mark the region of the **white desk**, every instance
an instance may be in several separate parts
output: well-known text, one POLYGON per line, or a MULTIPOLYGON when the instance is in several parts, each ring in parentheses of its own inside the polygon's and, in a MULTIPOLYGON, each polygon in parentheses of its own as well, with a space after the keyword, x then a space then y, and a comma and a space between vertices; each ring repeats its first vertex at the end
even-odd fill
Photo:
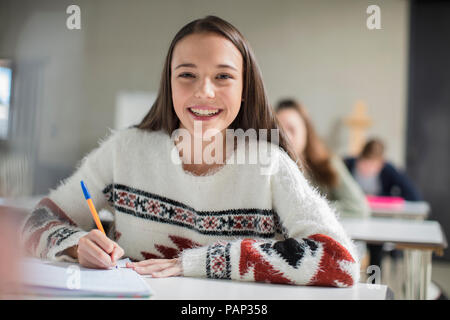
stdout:
POLYGON ((440 255, 447 246, 447 241, 440 224, 436 221, 425 221, 409 220, 386 218, 369 218, 365 219, 343 218, 341 222, 344 228, 352 239, 364 241, 368 243, 381 244, 387 242, 394 243, 398 249, 404 250, 405 264, 407 268, 406 273, 406 295, 408 299, 426 299, 427 295, 427 289, 431 280, 431 260, 433 251, 440 255))
POLYGON ((150 299, 163 300, 273 300, 383 300, 392 298, 392 293, 387 286, 383 285, 376 286, 371 284, 359 283, 350 288, 338 288, 307 286, 297 286, 289 285, 234 281, 217 279, 206 279, 182 277, 174 277, 170 278, 146 278, 147 282, 156 294, 150 299))
POLYGON ((415 202, 409 201, 405 201, 404 205, 398 208, 371 208, 371 213, 373 217, 386 217, 397 218, 414 219, 423 220, 427 218, 430 212, 430 206, 426 201, 415 202))
POLYGON ((29 210, 33 209, 45 195, 41 195, 37 196, 30 197, 16 198, 0 198, 0 206, 14 207, 15 208, 29 210))
MULTIPOLYGON (((313 286, 300 286, 226 280, 183 277, 154 278, 143 276, 151 288, 154 294, 148 299, 153 300, 384 300, 393 299, 393 292, 385 285, 378 285, 359 283, 350 288, 321 287, 313 286)), ((10 294, 4 296, 8 299, 21 299, 32 300, 41 299, 45 300, 104 299, 125 299, 123 298, 76 297, 60 296, 53 296, 22 294, 10 294)))
MULTIPOLYGON (((181 299, 194 300, 227 300, 231 299, 240 300, 302 300, 306 299, 317 300, 356 300, 360 299, 365 300, 383 300, 388 298, 392 298, 392 292, 384 285, 375 285, 360 283, 351 288, 337 288, 306 286, 299 286, 246 282, 223 280, 175 277, 160 279, 146 278, 146 280, 156 293, 151 299, 160 299, 177 300, 181 299)), ((30 210, 45 196, 35 196, 37 197, 18 199, 5 199, 0 198, 0 205, 8 206, 30 210)))

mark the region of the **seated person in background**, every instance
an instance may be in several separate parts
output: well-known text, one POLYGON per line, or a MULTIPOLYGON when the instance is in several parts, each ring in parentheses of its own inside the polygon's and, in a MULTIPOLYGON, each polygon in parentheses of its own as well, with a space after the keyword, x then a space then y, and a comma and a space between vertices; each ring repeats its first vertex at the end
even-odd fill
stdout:
POLYGON ((295 152, 303 160, 307 175, 312 184, 319 188, 320 192, 325 195, 341 216, 362 217, 370 215, 370 211, 363 192, 354 180, 341 160, 338 156, 332 155, 326 146, 321 140, 317 134, 305 109, 301 104, 294 100, 284 100, 279 102, 275 109, 279 124, 287 135, 295 152))
POLYGON ((407 177, 396 169, 395 167, 384 159, 384 144, 378 139, 371 139, 364 146, 360 155, 356 158, 350 158, 344 159, 348 169, 352 174, 363 190, 367 195, 382 196, 394 196, 401 197, 409 201, 420 201, 422 198, 417 190, 407 177))
MULTIPOLYGON (((348 158, 344 161, 350 171, 363 190, 367 195, 382 196, 397 196, 409 201, 418 201, 422 200, 421 196, 414 186, 405 175, 396 170, 393 165, 388 162, 384 159, 384 144, 378 139, 371 139, 365 145, 357 158, 348 158)), ((383 245, 369 244, 368 247, 370 254, 370 265, 377 265, 381 267, 383 255, 383 245)), ((401 256, 401 252, 397 250, 391 250, 391 256, 395 258, 401 256)))

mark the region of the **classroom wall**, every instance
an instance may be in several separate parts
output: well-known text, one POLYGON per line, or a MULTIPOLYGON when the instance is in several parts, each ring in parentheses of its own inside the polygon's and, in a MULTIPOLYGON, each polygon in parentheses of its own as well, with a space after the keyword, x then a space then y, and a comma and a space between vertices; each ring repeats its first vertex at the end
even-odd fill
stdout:
POLYGON ((361 99, 365 101, 375 124, 369 131, 369 135, 376 135, 388 141, 388 157, 400 166, 404 165, 408 34, 408 0, 387 1, 331 0, 323 1, 273 0, 221 1, 214 0, 136 1, 103 0, 89 1, 3 1, 4 6, 12 19, 5 30, 0 31, 0 56, 11 56, 17 61, 36 61, 41 71, 40 78, 43 86, 38 93, 39 103, 34 104, 37 114, 34 131, 39 143, 36 162, 48 172, 53 168, 59 168, 47 184, 51 184, 56 176, 69 174, 79 159, 97 145, 98 139, 104 137, 108 127, 114 126, 114 112, 117 96, 123 91, 155 92, 158 87, 162 65, 170 41, 178 29, 191 20, 209 14, 215 14, 231 22, 246 36, 253 48, 261 68, 270 101, 274 103, 280 98, 288 96, 300 99, 308 109, 320 134, 339 155, 347 151, 348 130, 342 126, 342 119, 352 111, 354 103, 361 99), (81 7, 82 30, 69 30, 65 27, 66 7, 74 2, 81 7), (382 30, 368 30, 366 26, 366 7, 371 4, 377 4, 381 7, 382 30))
MULTIPOLYGON (((423 196, 431 206, 431 219, 439 221, 447 238, 450 233, 450 225, 449 194, 448 187, 450 180, 450 126, 450 75, 448 71, 450 67, 450 18, 450 2, 414 0, 411 5, 411 17, 410 58, 411 64, 409 82, 410 87, 408 101, 409 107, 407 161, 408 175, 420 186, 423 196)), ((446 249, 444 253, 444 259, 450 262, 450 250, 446 249)))

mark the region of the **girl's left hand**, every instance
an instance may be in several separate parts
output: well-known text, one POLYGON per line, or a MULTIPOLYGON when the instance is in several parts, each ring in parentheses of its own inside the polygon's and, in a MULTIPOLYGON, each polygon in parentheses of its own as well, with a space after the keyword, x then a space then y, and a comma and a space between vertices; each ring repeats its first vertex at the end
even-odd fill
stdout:
POLYGON ((151 275, 152 277, 159 278, 165 277, 178 276, 182 275, 182 267, 181 260, 177 258, 173 259, 150 259, 132 263, 127 263, 126 267, 134 269, 138 273, 142 275, 151 275))

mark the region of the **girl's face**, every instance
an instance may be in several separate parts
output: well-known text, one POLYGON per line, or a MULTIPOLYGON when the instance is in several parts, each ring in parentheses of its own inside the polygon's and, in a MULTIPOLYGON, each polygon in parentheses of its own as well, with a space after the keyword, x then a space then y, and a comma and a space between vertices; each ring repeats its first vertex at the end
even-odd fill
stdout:
POLYGON ((357 170, 359 174, 365 177, 373 177, 378 176, 382 169, 384 164, 384 160, 381 158, 374 158, 366 159, 362 158, 364 159, 359 159, 356 163, 356 170, 357 170))
POLYGON ((277 118, 281 126, 286 133, 295 151, 299 154, 303 153, 306 146, 307 138, 307 132, 305 123, 299 112, 293 109, 283 109, 277 113, 277 118))
POLYGON ((209 129, 215 129, 222 132, 229 127, 238 114, 242 100, 243 82, 243 59, 238 49, 227 39, 214 33, 202 33, 187 35, 177 43, 174 49, 171 64, 171 75, 172 97, 175 112, 180 120, 180 127, 186 129, 194 135, 194 121, 201 121, 203 133, 209 129))

